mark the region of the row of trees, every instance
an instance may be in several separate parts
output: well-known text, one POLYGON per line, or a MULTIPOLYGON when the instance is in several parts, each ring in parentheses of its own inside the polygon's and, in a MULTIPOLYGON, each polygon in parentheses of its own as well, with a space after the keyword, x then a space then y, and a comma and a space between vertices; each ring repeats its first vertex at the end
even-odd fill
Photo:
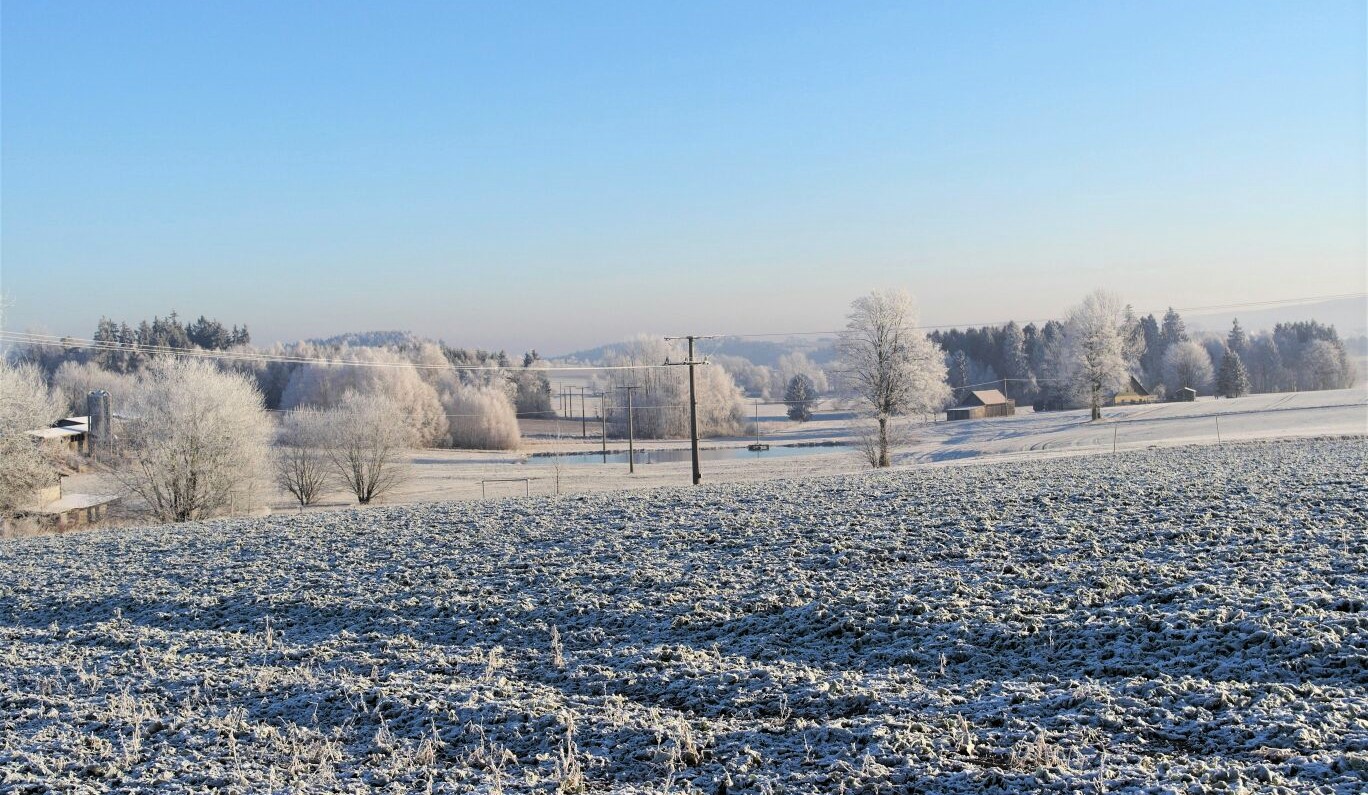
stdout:
POLYGON ((363 345, 360 337, 272 346, 263 350, 251 348, 247 328, 228 327, 203 317, 183 326, 174 312, 167 318, 156 318, 135 328, 102 317, 95 333, 95 346, 28 346, 15 351, 16 360, 33 363, 59 391, 70 411, 83 411, 85 394, 96 387, 108 390, 115 405, 127 405, 139 375, 153 363, 170 355, 170 350, 232 350, 233 356, 221 359, 220 367, 249 376, 262 394, 266 409, 331 408, 348 392, 381 395, 393 402, 420 445, 484 449, 515 449, 520 441, 517 416, 550 416, 551 398, 543 363, 533 351, 524 358, 523 369, 510 371, 505 353, 455 348, 405 335, 382 334, 375 345, 363 345))
MULTIPOLYGON (((278 426, 265 408, 260 390, 248 375, 218 367, 208 361, 160 356, 137 373, 129 402, 120 408, 124 417, 117 447, 105 459, 111 473, 129 493, 136 495, 154 517, 169 521, 184 521, 249 509, 255 505, 270 478, 305 506, 332 490, 351 492, 362 505, 396 487, 406 476, 403 454, 417 442, 399 404, 385 394, 347 391, 329 409, 307 408, 287 413, 278 426)), ((25 432, 50 425, 65 409, 59 391, 50 389, 37 366, 0 362, 0 515, 11 515, 32 500, 39 489, 56 481, 53 463, 25 432)))
MULTIPOLYGON (((1134 377, 1150 379, 1159 393, 1191 388, 1199 393, 1235 397, 1254 391, 1343 388, 1354 381, 1347 354, 1333 327, 1311 321, 1277 325, 1272 332, 1250 339, 1236 320, 1226 339, 1212 338, 1199 342, 1189 337, 1181 317, 1171 308, 1160 322, 1152 315, 1140 319, 1115 296, 1099 290, 1089 294, 1060 321, 1051 321, 1038 328, 1032 324, 933 332, 926 336, 916 329, 911 297, 900 291, 878 291, 855 301, 838 344, 840 385, 862 410, 872 429, 862 444, 873 466, 890 465, 891 423, 896 418, 939 409, 954 401, 953 390, 1005 382, 1009 395, 1034 398, 1038 408, 1087 407, 1093 420, 1100 419, 1102 407, 1134 377)), ((807 388, 799 382, 791 385, 790 417, 800 418, 807 388)))
POLYGON ((774 365, 770 366, 755 363, 741 356, 722 354, 708 355, 709 362, 726 369, 747 397, 783 400, 790 384, 795 376, 803 375, 819 393, 826 393, 831 389, 830 379, 827 372, 802 351, 791 351, 779 356, 774 365))
MULTIPOLYGON (((1105 313, 1107 325, 1116 327, 1115 348, 1125 367, 1123 382, 1133 375, 1152 393, 1163 396, 1189 386, 1204 395, 1234 396, 1238 394, 1343 388, 1354 384, 1355 373, 1344 346, 1334 327, 1312 321, 1279 324, 1271 331, 1250 337, 1236 319, 1228 335, 1191 336, 1181 315, 1171 308, 1159 319, 1152 314, 1140 318, 1128 307, 1111 298, 1104 306, 1092 305, 1087 314, 1105 313)), ((945 352, 949 384, 958 391, 977 385, 1004 385, 1007 396, 1042 409, 1070 408, 1091 403, 1075 391, 1068 376, 1069 323, 1079 321, 1073 313, 1063 321, 1007 325, 931 332, 931 337, 945 352)))

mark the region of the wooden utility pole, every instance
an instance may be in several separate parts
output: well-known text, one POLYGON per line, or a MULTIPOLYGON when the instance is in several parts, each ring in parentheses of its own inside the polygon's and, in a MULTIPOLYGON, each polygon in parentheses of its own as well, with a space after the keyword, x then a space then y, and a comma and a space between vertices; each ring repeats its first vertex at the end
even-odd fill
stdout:
POLYGON ((580 397, 582 428, 582 439, 587 441, 587 411, 585 393, 586 387, 580 386, 580 397))
POLYGON ((688 342, 688 359, 683 362, 666 362, 667 365, 686 365, 689 369, 689 393, 690 427, 692 462, 692 483, 698 486, 701 482, 701 471, 700 467, 696 410, 697 406, 695 376, 695 366, 699 364, 707 364, 707 361, 695 360, 695 341, 701 339, 709 339, 713 337, 688 335, 683 337, 666 337, 667 342, 685 338, 688 342))
POLYGON ((626 390, 627 400, 627 423, 629 447, 629 474, 634 474, 634 436, 633 413, 633 392, 644 387, 633 384, 632 386, 620 386, 616 388, 626 390))
POLYGON ((599 408, 599 415, 601 422, 601 443, 603 462, 606 464, 607 451, 606 446, 606 407, 602 399, 603 395, 599 394, 600 403, 599 408))

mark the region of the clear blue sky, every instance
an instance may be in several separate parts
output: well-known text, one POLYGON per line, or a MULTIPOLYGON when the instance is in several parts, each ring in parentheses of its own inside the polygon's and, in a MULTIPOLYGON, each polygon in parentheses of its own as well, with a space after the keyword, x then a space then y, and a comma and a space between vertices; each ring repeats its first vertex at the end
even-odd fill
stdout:
POLYGON ((1365 11, 1363 2, 621 3, 617 4, 3 2, 3 10, 3 283, 10 305, 5 326, 88 336, 101 313, 129 321, 175 310, 250 325, 259 341, 398 327, 461 344, 561 352, 642 331, 688 333, 821 329, 839 326, 850 299, 877 286, 905 285, 918 296, 928 323, 1051 316, 1096 286, 1113 289, 1142 309, 1365 290, 1365 11))

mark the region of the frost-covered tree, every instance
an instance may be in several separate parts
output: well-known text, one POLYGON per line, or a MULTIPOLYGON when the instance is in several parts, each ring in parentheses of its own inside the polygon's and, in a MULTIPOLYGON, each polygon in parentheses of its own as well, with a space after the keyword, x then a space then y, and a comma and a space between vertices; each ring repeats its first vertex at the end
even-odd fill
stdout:
POLYGON ((1278 392, 1286 388, 1287 374, 1275 338, 1270 334, 1265 333, 1254 338, 1249 344, 1249 353, 1246 364, 1250 375, 1251 391, 1258 393, 1278 392))
POLYGON ((275 481, 278 487, 292 495, 302 508, 315 503, 317 499, 327 492, 331 474, 326 455, 328 425, 325 416, 319 410, 307 407, 287 413, 282 422, 275 454, 275 481))
POLYGON ((969 358, 963 350, 959 350, 951 354, 948 364, 948 377, 949 385, 955 390, 962 390, 970 384, 969 365, 969 358))
POLYGON ((434 345, 431 350, 419 349, 416 353, 424 366, 421 374, 414 361, 414 356, 383 348, 343 348, 333 358, 345 362, 338 364, 308 364, 294 370, 282 394, 281 405, 287 409, 309 406, 325 409, 338 405, 347 392, 384 396, 397 406, 400 421, 412 430, 417 444, 437 444, 447 435, 448 425, 436 388, 423 375, 433 378, 435 373, 449 372, 445 358, 434 345))
POLYGON ((1288 372, 1288 386, 1303 390, 1344 388, 1353 384, 1355 374, 1343 344, 1334 326, 1312 321, 1278 323, 1272 331, 1284 366, 1288 372))
POLYGON ((916 326, 916 316, 912 296, 904 290, 878 290, 853 301, 846 326, 837 343, 842 388, 877 425, 872 462, 875 467, 891 466, 889 423, 897 417, 918 412, 939 410, 950 397, 943 354, 916 326))
POLYGON ((545 371, 546 364, 533 349, 524 355, 522 371, 510 374, 510 379, 514 387, 513 401, 517 416, 544 419, 553 416, 551 385, 545 371))
POLYGON ((91 391, 102 390, 109 392, 112 409, 122 412, 128 405, 137 389, 137 378, 124 373, 105 370, 93 362, 81 362, 69 360, 60 365, 51 378, 53 390, 63 403, 63 411, 76 415, 85 415, 87 408, 87 396, 91 391))
POLYGON ((1250 384, 1248 374, 1239 354, 1231 348, 1224 356, 1218 372, 1216 390, 1219 395, 1228 398, 1240 397, 1249 393, 1250 384))
POLYGON ((1145 377, 1145 382, 1151 385, 1155 384, 1162 379, 1162 362, 1166 347, 1159 323, 1152 313, 1140 319, 1140 331, 1143 339, 1144 349, 1140 357, 1140 367, 1145 377))
POLYGON ((1311 390, 1338 389, 1352 384, 1342 347, 1323 339, 1315 339, 1305 344, 1301 350, 1298 371, 1298 381, 1300 389, 1311 390))
POLYGON ((121 447, 126 459, 115 471, 127 488, 142 499, 153 516, 166 521, 187 521, 206 517, 252 505, 269 462, 269 443, 273 428, 255 384, 246 375, 221 371, 209 362, 164 357, 154 361, 145 369, 124 427, 121 447))
POLYGON ((341 487, 355 495, 359 503, 364 505, 391 491, 405 481, 409 475, 404 459, 406 450, 414 445, 416 438, 413 428, 404 422, 402 406, 384 394, 348 392, 331 408, 322 413, 328 426, 326 453, 334 474, 341 487))
POLYGON ((438 392, 442 407, 447 416, 448 431, 441 441, 444 446, 465 449, 492 450, 513 450, 518 448, 521 440, 516 410, 506 391, 492 385, 468 385, 455 378, 445 378, 438 384, 438 392))
POLYGON ((1020 400, 1035 393, 1034 381, 1025 347, 1025 335, 1018 323, 1010 322, 1003 328, 1001 357, 1003 365, 1001 375, 1008 380, 1008 396, 1020 400))
POLYGON ((1166 352, 1163 365, 1165 386, 1170 397, 1175 397, 1182 388, 1194 388, 1199 395, 1211 393, 1213 378, 1213 370, 1210 357, 1205 348, 1200 344, 1189 340, 1169 346, 1166 352))
POLYGON ((722 354, 709 355, 708 360, 714 365, 724 368, 733 378, 743 393, 757 397, 766 395, 771 388, 771 380, 776 376, 771 368, 757 364, 744 357, 722 354))
POLYGON ((1163 318, 1161 333, 1165 348, 1189 340, 1183 318, 1170 306, 1163 318))
POLYGON ((1073 387, 1073 368, 1066 352, 1067 340, 1063 323, 1049 320, 1042 328, 1039 342, 1033 356, 1033 368, 1036 373, 1038 391, 1034 406, 1036 411, 1060 410, 1077 407, 1080 402, 1073 387))
POLYGON ((60 403, 50 392, 38 368, 32 365, 11 365, 0 358, 0 520, 10 515, 15 509, 28 503, 36 490, 55 482, 55 470, 26 432, 47 427, 61 415, 60 403))
POLYGON ((1232 327, 1226 339, 1226 345, 1228 349, 1242 357, 1247 355, 1248 341, 1248 337, 1245 331, 1240 324, 1237 317, 1232 321, 1232 327))
MULTIPOLYGON (((686 367, 660 367, 666 360, 683 361, 688 353, 680 346, 655 337, 641 336, 619 346, 606 359, 607 365, 641 368, 609 371, 603 383, 604 403, 610 422, 616 433, 625 435, 627 431, 626 400, 621 386, 634 385, 642 387, 633 398, 633 432, 640 439, 685 438, 689 433, 688 376, 686 367)), ((699 433, 703 436, 736 435, 744 432, 747 417, 744 399, 740 389, 724 366, 714 363, 695 368, 699 433)))
POLYGON ((800 351, 794 351, 780 356, 773 371, 774 380, 770 395, 777 398, 782 397, 793 377, 800 374, 806 377, 817 394, 826 393, 830 388, 829 380, 825 371, 810 359, 808 355, 800 351))
POLYGON ((1083 302, 1071 310, 1064 325, 1064 344, 1061 351, 1066 360, 1061 370, 1067 377, 1077 398, 1089 407, 1093 421, 1100 419, 1104 401, 1124 384, 1127 374, 1125 318, 1119 298, 1109 293, 1099 290, 1088 295, 1083 302))
POLYGON ((805 422, 811 419, 813 404, 818 394, 810 378, 802 373, 793 375, 784 394, 784 400, 787 405, 787 416, 794 421, 805 422))

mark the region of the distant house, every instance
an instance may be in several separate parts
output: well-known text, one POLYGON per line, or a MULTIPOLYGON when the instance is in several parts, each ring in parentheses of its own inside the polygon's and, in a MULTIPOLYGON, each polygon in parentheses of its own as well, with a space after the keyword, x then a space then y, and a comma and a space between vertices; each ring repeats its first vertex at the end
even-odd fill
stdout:
POLYGON ((947 420, 960 420, 990 417, 1009 416, 1015 414, 1015 402, 1007 398, 998 390, 979 390, 969 392, 959 406, 947 410, 947 420))
POLYGON ((1147 390, 1135 376, 1131 374, 1127 387, 1113 396, 1113 405, 1121 405, 1154 402, 1157 398, 1147 390))
POLYGON ((1196 389, 1189 387, 1184 387, 1176 392, 1174 395, 1174 400, 1181 402, 1195 402, 1197 395, 1196 389))

